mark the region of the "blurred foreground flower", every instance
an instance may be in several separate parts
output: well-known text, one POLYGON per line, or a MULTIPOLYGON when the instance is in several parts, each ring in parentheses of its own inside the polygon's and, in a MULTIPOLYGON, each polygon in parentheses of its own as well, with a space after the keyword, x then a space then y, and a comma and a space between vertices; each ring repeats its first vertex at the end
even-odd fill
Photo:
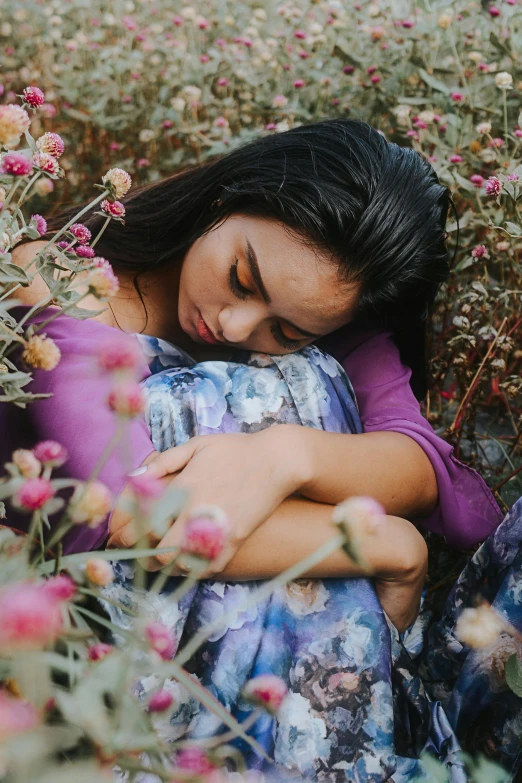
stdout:
POLYGON ((181 546, 183 552, 198 556, 207 560, 214 560, 220 555, 224 548, 230 531, 230 524, 225 514, 219 507, 211 505, 205 505, 193 509, 185 525, 184 536, 181 546))
POLYGON ((8 104, 6 105, 0 105, 0 146, 10 149, 17 146, 23 133, 29 130, 31 120, 26 110, 15 104, 8 104))
POLYGON ((361 551, 367 543, 367 538, 377 534, 385 516, 385 511, 381 504, 373 498, 365 496, 354 496, 340 504, 333 510, 332 521, 340 527, 346 537, 343 549, 349 557, 369 572, 369 567, 361 551))
POLYGON ((22 356, 25 362, 36 369, 41 369, 49 371, 53 370, 59 363, 61 356, 60 350, 53 340, 44 334, 36 334, 29 338, 26 343, 22 356))
POLYGON ((265 709, 270 713, 275 715, 279 710, 288 692, 288 688, 282 679, 272 674, 260 675, 248 681, 243 691, 243 695, 246 700, 265 709))
POLYGON ((102 522, 109 513, 112 507, 112 497, 110 492, 106 486, 98 481, 93 481, 86 484, 78 486, 74 491, 68 511, 71 521, 76 524, 86 524, 90 527, 95 527, 102 522))
POLYGON ((458 618, 455 631, 458 638, 465 644, 476 649, 487 647, 497 640, 499 635, 505 627, 505 623, 488 604, 484 604, 476 608, 468 608, 464 609, 458 618))
POLYGON ((0 650, 9 652, 21 649, 40 649, 54 642, 59 636, 63 629, 62 607, 63 601, 61 597, 54 594, 52 590, 46 590, 42 584, 31 582, 12 582, 0 590, 0 650))
POLYGON ((17 734, 23 733, 36 727, 39 723, 39 716, 35 707, 30 703, 21 699, 12 697, 2 690, 0 690, 0 742, 17 734))

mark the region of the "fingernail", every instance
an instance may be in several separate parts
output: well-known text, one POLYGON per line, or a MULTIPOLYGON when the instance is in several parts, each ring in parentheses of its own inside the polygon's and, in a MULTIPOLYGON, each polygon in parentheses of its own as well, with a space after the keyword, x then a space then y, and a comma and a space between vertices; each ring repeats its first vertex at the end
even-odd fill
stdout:
POLYGON ((147 465, 138 468, 132 472, 128 473, 128 477, 135 477, 141 475, 147 471, 147 465))

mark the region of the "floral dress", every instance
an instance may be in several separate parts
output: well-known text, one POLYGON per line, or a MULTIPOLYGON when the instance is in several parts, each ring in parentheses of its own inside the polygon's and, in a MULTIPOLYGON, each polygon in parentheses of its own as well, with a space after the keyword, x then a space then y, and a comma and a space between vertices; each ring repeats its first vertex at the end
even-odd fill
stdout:
MULTIPOLYGON (((274 673, 285 681, 290 691, 277 717, 263 715, 249 731, 271 759, 270 763, 239 738, 232 743, 243 753, 248 770, 264 779, 324 781, 330 783, 430 780, 418 757, 427 750, 446 766, 451 783, 467 780, 460 758, 460 745, 441 702, 455 715, 456 709, 442 684, 429 696, 418 673, 428 629, 423 614, 407 633, 400 635, 385 617, 370 579, 296 579, 255 603, 251 600, 264 581, 236 582, 201 581, 178 601, 171 598, 181 579, 170 577, 159 595, 134 586, 132 566, 124 561, 115 563, 116 581, 104 590, 107 598, 146 611, 149 618, 161 621, 174 632, 182 650, 186 642, 211 623, 217 624, 211 636, 184 666, 242 723, 253 710, 240 694, 247 680, 262 673, 274 673), (216 622, 227 614, 227 623, 219 626, 216 622)), ((232 361, 197 362, 162 339, 139 337, 153 374, 142 383, 147 397, 147 420, 155 447, 161 452, 199 434, 258 431, 275 423, 294 423, 335 432, 358 433, 363 432, 351 383, 337 361, 314 346, 281 357, 248 352, 232 361)), ((162 719, 164 736, 170 740, 208 737, 224 730, 221 720, 190 695, 179 681, 171 680, 164 685, 174 695, 175 711, 162 719)), ((440 631, 431 653, 441 680, 447 683, 448 637, 440 631)), ((107 602, 104 606, 114 623, 129 629, 133 619, 107 602)), ((154 677, 140 683, 142 697, 160 684, 154 677)), ((428 680, 434 685, 436 671, 428 671, 430 660, 423 662, 428 680)))

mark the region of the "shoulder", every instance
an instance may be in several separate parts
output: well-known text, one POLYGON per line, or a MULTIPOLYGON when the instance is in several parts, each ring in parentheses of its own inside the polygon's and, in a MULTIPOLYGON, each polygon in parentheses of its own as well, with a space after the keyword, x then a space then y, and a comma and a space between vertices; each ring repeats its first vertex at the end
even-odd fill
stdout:
MULTIPOLYGON (((17 288, 13 295, 13 297, 25 305, 31 306, 35 305, 48 295, 48 287, 40 275, 36 275, 34 279, 29 286, 17 288)), ((27 268, 38 252, 45 247, 46 242, 40 240, 20 244, 13 249, 11 259, 12 263, 22 268, 27 268)))
POLYGON ((392 330, 375 324, 361 324, 357 322, 353 322, 323 339, 320 345, 324 350, 332 355, 341 363, 348 359, 359 356, 373 357, 377 359, 389 357, 398 360, 399 352, 392 330))

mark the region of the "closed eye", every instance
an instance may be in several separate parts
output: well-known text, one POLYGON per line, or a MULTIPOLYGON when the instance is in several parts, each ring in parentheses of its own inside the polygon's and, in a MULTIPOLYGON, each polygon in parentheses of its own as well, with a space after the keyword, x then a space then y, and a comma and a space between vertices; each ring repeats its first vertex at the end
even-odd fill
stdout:
POLYGON ((242 285, 239 279, 237 270, 239 259, 236 258, 234 264, 230 268, 229 276, 229 280, 230 286, 234 294, 239 298, 245 300, 250 294, 251 296, 254 292, 242 285))
POLYGON ((304 337, 300 339, 292 339, 287 337, 283 332, 280 325, 277 323, 271 324, 270 330, 272 335, 278 344, 285 348, 289 350, 296 350, 300 347, 302 342, 308 338, 304 337))

